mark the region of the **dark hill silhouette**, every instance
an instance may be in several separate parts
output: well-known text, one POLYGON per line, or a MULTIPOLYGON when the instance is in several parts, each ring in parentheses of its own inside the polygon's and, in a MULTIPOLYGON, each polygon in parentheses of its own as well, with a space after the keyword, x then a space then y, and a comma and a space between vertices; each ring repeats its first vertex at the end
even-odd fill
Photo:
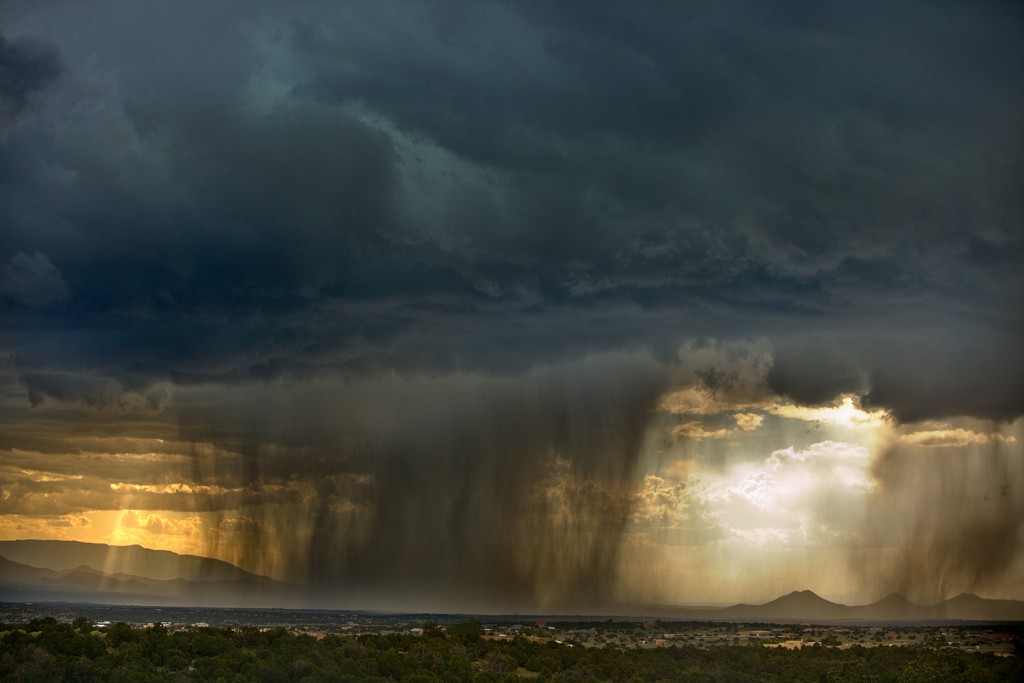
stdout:
POLYGON ((740 604, 717 610, 689 610, 685 612, 685 618, 736 619, 754 619, 762 621, 839 621, 858 620, 884 622, 911 621, 975 620, 980 621, 1024 621, 1024 602, 1011 600, 990 600, 971 594, 963 594, 932 606, 917 605, 899 594, 891 594, 874 603, 857 606, 849 606, 825 600, 811 591, 797 591, 762 605, 740 604))
POLYGON ((294 586, 252 574, 226 563, 193 556, 184 556, 165 551, 153 551, 138 547, 110 547, 111 553, 102 553, 107 565, 122 567, 130 562, 157 576, 143 576, 122 571, 112 574, 86 564, 62 567, 71 562, 70 557, 96 556, 97 547, 106 551, 108 547, 96 544, 72 544, 68 553, 60 553, 59 541, 49 542, 7 542, 0 545, 5 551, 11 548, 56 564, 61 569, 35 566, 0 556, 0 600, 31 601, 94 601, 111 603, 182 604, 217 606, 278 606, 298 603, 301 597, 294 586), (181 578, 178 574, 225 577, 195 580, 181 578))
POLYGON ((848 618, 869 620, 888 621, 927 619, 933 617, 931 608, 915 604, 909 601, 903 596, 897 593, 893 593, 878 601, 867 605, 846 607, 848 618))
POLYGON ((27 565, 60 571, 86 566, 109 575, 120 573, 161 580, 184 579, 190 581, 257 580, 266 578, 245 571, 227 562, 193 555, 182 555, 168 551, 147 549, 137 545, 129 546, 111 546, 102 544, 49 540, 18 540, 14 541, 0 541, 0 556, 27 565))
POLYGON ((60 575, 52 570, 35 567, 12 561, 4 557, 0 556, 0 584, 10 584, 43 579, 51 579, 56 578, 60 575))
POLYGON ((946 619, 989 620, 1024 620, 1024 602, 1009 600, 995 600, 982 598, 973 594, 965 593, 949 599, 935 606, 934 613, 937 618, 946 619))
POLYGON ((844 611, 850 609, 843 605, 829 601, 808 590, 793 592, 762 605, 739 604, 719 610, 713 614, 717 618, 731 618, 736 617, 761 619, 766 621, 791 619, 808 620, 832 620, 845 618, 844 611))

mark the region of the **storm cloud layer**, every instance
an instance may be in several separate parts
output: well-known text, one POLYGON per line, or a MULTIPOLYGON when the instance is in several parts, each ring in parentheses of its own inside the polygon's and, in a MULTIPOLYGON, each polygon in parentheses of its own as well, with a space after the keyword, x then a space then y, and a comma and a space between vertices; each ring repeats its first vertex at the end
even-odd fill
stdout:
MULTIPOLYGON (((185 9, 153 3, 14 2, 0 6, 0 368, 5 449, 44 448, 41 424, 65 426, 69 433, 141 431, 193 444, 193 460, 181 473, 195 486, 238 486, 253 494, 244 517, 252 553, 272 539, 256 503, 272 491, 307 518, 308 535, 276 563, 306 581, 346 580, 501 592, 516 599, 596 600, 611 587, 647 426, 663 392, 695 385, 740 405, 827 405, 843 394, 902 423, 962 417, 1010 423, 1024 414, 1024 199, 1024 12, 1011 3, 709 3, 384 2, 208 3, 185 9), (756 371, 728 358, 690 370, 702 352, 752 346, 761 350, 756 371), (238 472, 209 454, 238 456, 238 472)), ((893 478, 917 469, 892 463, 877 471, 893 478)))

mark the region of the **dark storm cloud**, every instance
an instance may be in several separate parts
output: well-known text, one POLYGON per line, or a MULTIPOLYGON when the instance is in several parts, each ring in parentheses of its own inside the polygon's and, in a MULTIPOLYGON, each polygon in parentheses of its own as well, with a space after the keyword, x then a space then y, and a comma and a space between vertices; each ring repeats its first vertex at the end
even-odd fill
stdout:
POLYGON ((982 321, 951 313, 939 322, 926 320, 912 313, 891 322, 892 328, 883 332, 859 327, 860 319, 848 320, 829 331, 803 337, 781 335, 775 341, 772 367, 766 377, 769 388, 802 404, 827 404, 839 394, 859 394, 864 408, 885 408, 899 421, 908 422, 967 415, 1011 422, 1024 413, 1024 397, 1020 389, 1024 380, 1024 360, 1018 348, 1024 336, 1020 321, 982 321))
MULTIPOLYGON (((593 6, 581 17, 561 4, 477 4, 470 10, 432 3, 267 6, 241 17, 225 3, 192 18, 151 7, 99 3, 89 12, 114 17, 133 29, 113 36, 102 21, 83 31, 75 12, 48 7, 34 23, 50 35, 18 51, 16 93, 49 86, 47 106, 24 116, 0 154, 5 260, 43 253, 74 295, 57 319, 20 324, 14 350, 27 382, 46 373, 96 374, 136 390, 153 381, 232 382, 340 371, 520 370, 545 359, 631 346, 649 347, 668 357, 685 337, 770 337, 800 330, 805 345, 854 316, 867 328, 833 380, 780 356, 779 389, 815 399, 867 376, 878 382, 872 401, 903 410, 899 390, 886 386, 895 357, 911 356, 923 339, 887 334, 906 315, 923 319, 922 335, 983 333, 992 343, 936 351, 920 369, 935 369, 934 388, 951 399, 975 384, 962 370, 964 356, 1003 349, 991 362, 974 364, 978 384, 998 379, 1019 331, 1012 305, 1020 295, 1021 201, 1015 187, 1022 170, 1019 13, 1004 6, 891 8, 883 3, 855 16, 837 4, 768 8, 740 3, 630 8, 593 6)), ((1004 388, 996 398, 965 404, 980 415, 1017 415, 1020 393, 1004 388)))
POLYGON ((1008 324, 990 327, 967 324, 958 329, 939 329, 922 336, 914 347, 896 348, 885 354, 877 353, 869 383, 872 388, 864 398, 867 405, 890 408, 897 419, 911 421, 958 415, 975 415, 1010 422, 1024 413, 1024 357, 1020 352, 1020 342, 1024 337, 1024 324, 1018 319, 1008 324))
POLYGON ((61 301, 69 296, 69 288, 59 271, 44 254, 37 252, 30 255, 20 252, 13 256, 9 262, 0 267, 0 293, 14 302, 26 306, 44 306, 61 301))
POLYGON ((774 392, 788 397, 801 404, 824 404, 843 393, 858 393, 864 389, 866 378, 861 375, 862 362, 850 356, 850 350, 835 336, 822 335, 814 340, 800 340, 778 349, 774 355, 772 366, 766 377, 768 385, 774 392))
POLYGON ((18 36, 9 38, 0 30, 0 126, 10 121, 26 107, 31 97, 36 93, 43 90, 59 78, 64 69, 59 50, 55 45, 45 40, 30 36, 18 36))

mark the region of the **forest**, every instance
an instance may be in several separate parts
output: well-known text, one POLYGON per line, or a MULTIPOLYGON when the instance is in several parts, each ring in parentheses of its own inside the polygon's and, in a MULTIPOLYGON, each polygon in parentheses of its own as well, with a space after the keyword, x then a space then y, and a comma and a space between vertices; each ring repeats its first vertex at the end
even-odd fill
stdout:
POLYGON ((210 681, 418 683, 447 681, 470 682, 622 681, 630 683, 668 681, 729 681, 921 683, 926 682, 999 682, 1024 680, 1024 645, 1016 643, 1014 656, 1003 657, 942 646, 938 641, 909 647, 855 647, 844 649, 817 646, 794 650, 748 646, 728 646, 704 649, 688 645, 647 648, 591 647, 524 636, 502 639, 487 637, 479 624, 473 621, 442 627, 434 622, 425 622, 421 634, 391 633, 322 637, 276 629, 202 627, 172 631, 159 623, 140 628, 121 622, 102 628, 82 616, 69 623, 47 617, 20 624, 0 624, 0 681, 38 682, 69 681, 210 681))

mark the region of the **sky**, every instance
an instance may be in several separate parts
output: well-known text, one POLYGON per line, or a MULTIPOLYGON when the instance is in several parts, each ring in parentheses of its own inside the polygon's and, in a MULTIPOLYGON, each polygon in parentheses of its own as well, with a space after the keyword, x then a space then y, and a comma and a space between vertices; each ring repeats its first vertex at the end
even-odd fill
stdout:
POLYGON ((807 588, 833 600, 862 604, 896 591, 925 604, 966 592, 1024 600, 1024 10, 1012 2, 371 2, 73 2, 5 0, 0 18, 0 539, 37 538, 128 544, 215 557, 305 587, 324 604, 358 608, 602 612, 626 605, 755 603, 807 588))

